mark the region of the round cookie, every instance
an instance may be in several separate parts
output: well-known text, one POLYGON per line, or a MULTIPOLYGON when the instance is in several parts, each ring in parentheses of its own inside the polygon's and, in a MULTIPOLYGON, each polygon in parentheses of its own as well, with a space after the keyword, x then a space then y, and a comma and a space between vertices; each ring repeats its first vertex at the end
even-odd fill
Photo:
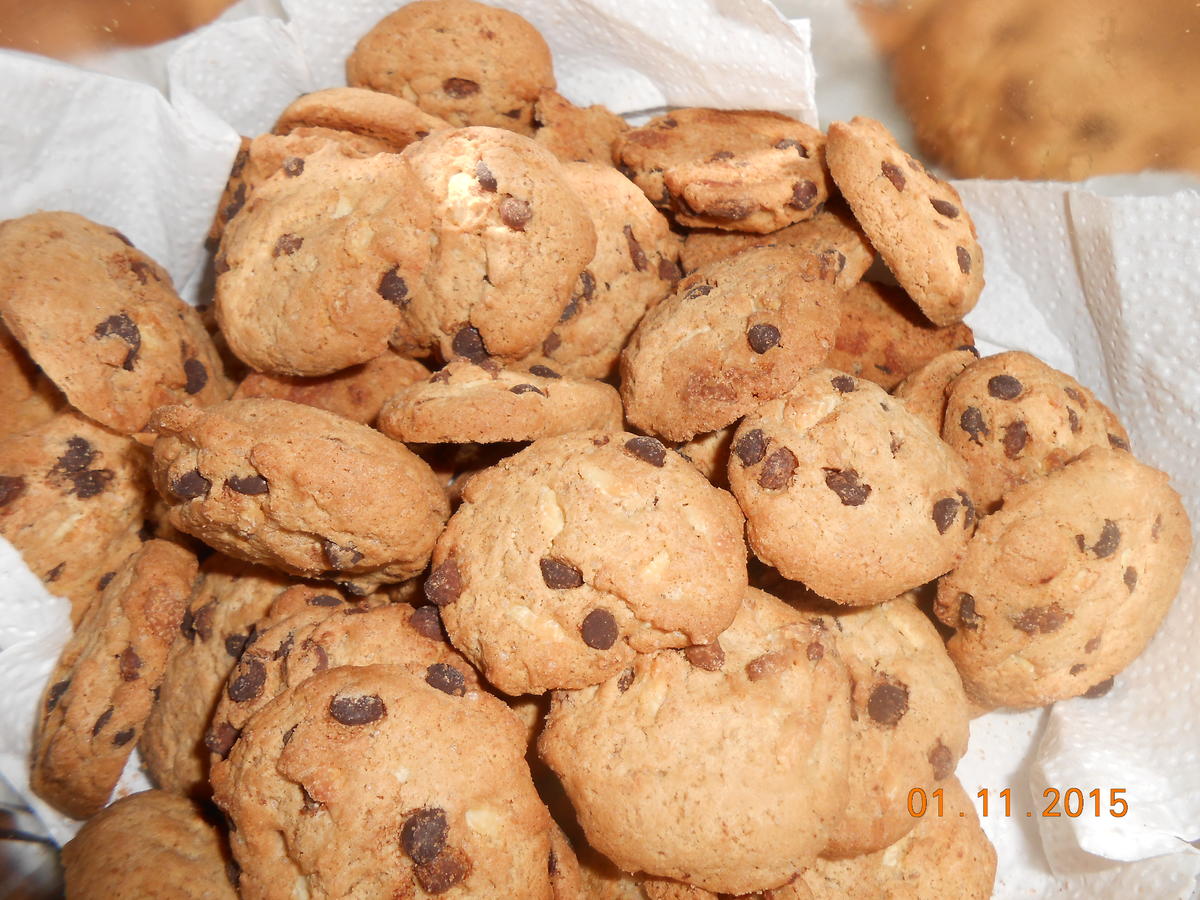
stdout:
POLYGON ((335 580, 358 594, 378 584, 401 581, 422 571, 448 510, 445 495, 429 466, 402 445, 369 428, 325 411, 277 399, 233 400, 204 411, 169 406, 155 413, 154 485, 170 505, 168 522, 229 555, 301 576, 335 580))
POLYGON ((944 623, 957 629, 946 645, 961 674, 969 697, 983 707, 1032 707, 1080 695, 1108 683, 1138 655, 1152 637, 1178 591, 1192 542, 1187 514, 1165 474, 1138 462, 1129 452, 1092 447, 1064 467, 1009 491, 1002 508, 984 519, 957 569, 939 581, 935 612, 944 623))
POLYGON ((97 599, 114 570, 141 545, 139 533, 151 508, 145 451, 137 442, 107 430, 70 409, 25 432, 0 440, 0 535, 13 544, 33 573, 40 577, 52 593, 70 599, 72 621, 77 624, 90 604, 97 599))
POLYGON ((563 161, 583 161, 613 167, 612 148, 616 138, 630 127, 623 118, 601 105, 577 107, 555 90, 544 90, 537 98, 533 112, 534 139, 563 161))
POLYGON ((249 640, 254 636, 256 623, 266 615, 273 599, 294 582, 289 577, 215 553, 205 561, 180 626, 181 639, 174 640, 153 708, 144 726, 137 749, 156 786, 173 793, 200 798, 210 794, 208 751, 203 741, 226 678, 249 640))
POLYGON ((638 653, 711 641, 730 623, 747 584, 741 514, 730 496, 708 484, 688 463, 652 438, 620 433, 579 432, 543 440, 471 478, 463 489, 463 502, 438 540, 425 590, 428 599, 442 607, 442 618, 452 642, 500 690, 512 695, 596 684, 627 667, 638 653))
POLYGON ((644 317, 621 356, 621 393, 628 420, 637 427, 675 441, 689 440, 696 434, 720 429, 762 404, 787 392, 807 369, 820 364, 830 350, 839 315, 841 291, 812 274, 802 258, 786 247, 761 247, 748 250, 697 271, 680 282, 673 293, 644 317))
POLYGON ((923 421, 937 434, 942 432, 947 402, 946 389, 961 372, 980 358, 978 350, 972 346, 939 354, 906 376, 892 391, 893 396, 902 401, 908 410, 923 421))
POLYGON ((667 295, 681 276, 677 262, 681 242, 664 218, 632 183, 614 169, 585 163, 569 163, 562 167, 566 181, 586 205, 592 217, 597 236, 596 254, 581 274, 569 302, 550 334, 542 341, 540 352, 524 359, 525 364, 541 363, 567 375, 606 378, 615 374, 620 353, 645 312, 667 295))
POLYGON ((947 388, 942 437, 967 463, 972 496, 982 511, 989 512, 1000 503, 1004 495, 1018 485, 1056 469, 1092 445, 1129 450, 1128 435, 1114 414, 1078 381, 1024 352, 1012 351, 977 360, 953 380, 947 388))
POLYGON ((33 362, 0 321, 0 439, 23 432, 48 420, 64 405, 63 397, 33 362))
POLYGON ((220 831, 207 821, 201 809, 186 799, 163 791, 150 790, 123 797, 93 817, 62 849, 66 896, 76 900, 105 900, 109 898, 170 896, 182 900, 238 900, 226 866, 227 851, 220 831))
POLYGON ((40 706, 32 756, 30 786, 37 795, 63 813, 81 819, 93 815, 106 804, 132 750, 166 666, 168 652, 182 620, 197 569, 196 558, 183 548, 165 541, 151 540, 135 553, 115 575, 69 639, 51 673, 40 706))
POLYGON ((561 315, 581 274, 596 250, 596 232, 586 207, 565 180, 560 162, 530 139, 497 128, 475 127, 440 132, 406 149, 401 158, 409 162, 433 204, 434 246, 422 293, 414 293, 404 310, 404 329, 415 346, 436 349, 446 361, 456 355, 477 360, 488 354, 512 361, 537 349, 561 315))
POLYGON ((241 870, 240 894, 250 900, 301 891, 313 899, 355 896, 430 897, 447 891, 462 896, 553 898, 549 868, 553 823, 535 791, 524 757, 524 729, 503 703, 482 690, 450 695, 393 665, 332 668, 279 695, 253 717, 227 760, 213 766, 214 798, 232 822, 231 845, 241 870))
POLYGON ((392 94, 355 87, 336 87, 303 94, 284 109, 272 129, 275 134, 284 135, 299 129, 326 129, 364 136, 384 143, 390 152, 396 152, 438 130, 451 127, 447 121, 426 113, 409 101, 392 94))
POLYGON ((389 348, 380 356, 365 363, 326 376, 307 378, 251 372, 240 382, 232 399, 270 398, 286 400, 323 409, 362 424, 373 424, 387 399, 406 386, 420 382, 429 377, 430 371, 419 362, 402 356, 389 348))
POLYGON ((284 168, 264 182, 226 228, 217 260, 216 311, 220 327, 234 353, 254 369, 281 375, 321 376, 380 356, 400 321, 401 308, 418 292, 429 254, 430 211, 417 181, 402 157, 387 153, 360 159, 345 157, 332 148, 323 148, 309 157, 301 168, 284 168))
POLYGON ((541 93, 556 86, 549 47, 538 31, 519 14, 468 0, 417 0, 386 16, 361 38, 345 63, 348 84, 398 95, 455 126, 482 125, 509 129, 529 136, 533 133, 533 106, 541 93))
POLYGON ((748 540, 756 555, 791 580, 800 581, 820 595, 842 604, 865 605, 882 602, 951 570, 963 554, 976 518, 968 492, 965 465, 943 441, 875 384, 829 369, 816 369, 801 378, 793 390, 744 418, 735 436, 729 466, 730 487, 746 515, 748 540))
POLYGON ((452 443, 524 441, 580 430, 619 431, 623 420, 620 398, 615 388, 602 382, 561 376, 544 366, 536 366, 529 372, 501 368, 489 358, 479 363, 456 359, 426 380, 400 390, 389 399, 379 417, 379 430, 399 441, 427 443, 452 443))
POLYGON ((216 350, 194 309, 177 297, 168 272, 131 245, 120 233, 70 212, 40 212, 0 224, 0 313, 7 328, 78 411, 109 428, 127 434, 142 431, 155 407, 172 403, 205 406, 227 398, 231 390, 216 350))
POLYGON ((612 154, 622 170, 659 208, 670 211, 678 225, 767 234, 817 214, 832 190, 824 161, 824 137, 817 129, 782 114, 766 111, 691 108, 673 110, 617 137, 612 154))
POLYGON ((876 254, 844 204, 831 200, 821 212, 810 218, 765 235, 716 230, 692 230, 686 236, 680 256, 680 263, 688 274, 717 260, 726 258, 751 247, 784 245, 806 255, 819 278, 832 280, 837 287, 846 290, 858 282, 872 264, 876 254))
POLYGON ((904 152, 884 126, 872 119, 856 116, 850 123, 834 122, 828 130, 827 157, 830 171, 857 220, 901 286, 935 325, 944 326, 958 322, 975 306, 984 283, 982 251, 978 243, 974 225, 956 190, 904 152))
POLYGON ((770 596, 748 588, 736 618, 714 643, 638 656, 625 670, 590 688, 556 693, 539 744, 539 753, 560 777, 590 843, 624 870, 680 879, 712 891, 739 894, 780 886, 821 851, 846 796, 850 706, 848 677, 838 654, 833 626, 820 617, 800 613, 770 596))
POLYGON ((970 327, 961 322, 941 327, 931 325, 919 312, 902 290, 873 282, 860 282, 848 291, 841 302, 842 314, 833 348, 824 365, 874 382, 890 392, 909 374, 940 354, 964 347, 973 347, 974 336, 970 327))

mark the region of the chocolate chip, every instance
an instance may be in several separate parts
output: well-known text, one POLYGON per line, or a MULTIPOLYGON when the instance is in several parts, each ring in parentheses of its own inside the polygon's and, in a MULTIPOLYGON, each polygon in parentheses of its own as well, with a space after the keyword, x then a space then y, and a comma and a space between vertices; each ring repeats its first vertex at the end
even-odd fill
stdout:
POLYGON ((842 505, 851 506, 861 506, 869 496, 872 489, 870 485, 862 483, 856 470, 852 469, 841 470, 830 468, 824 468, 826 486, 837 495, 842 505))
POLYGON ((305 161, 302 157, 292 156, 284 159, 282 165, 282 170, 287 177, 297 177, 303 173, 305 165, 305 161))
POLYGON ((216 605, 217 601, 213 600, 203 606, 194 613, 192 620, 194 633, 204 641, 208 641, 212 634, 212 620, 215 613, 216 605))
POLYGON ((470 863, 466 856, 456 849, 448 849, 440 854, 430 863, 416 866, 414 871, 418 882, 424 891, 431 894, 444 893, 467 878, 471 870, 470 863))
POLYGON ((799 155, 804 158, 808 158, 809 154, 805 146, 795 139, 786 138, 778 141, 773 145, 773 149, 783 150, 795 148, 799 155))
POLYGON ((1005 455, 1008 459, 1017 459, 1027 444, 1028 438, 1028 430, 1025 422, 1019 420, 1004 426, 1004 436, 1002 442, 1005 455))
POLYGON ((190 640, 195 636, 194 621, 194 616, 191 609, 186 609, 180 624, 180 632, 184 639, 190 640))
POLYGON ((631 260, 635 268, 639 271, 645 271, 648 267, 649 263, 645 253, 636 238, 631 225, 625 225, 623 231, 626 239, 631 260))
POLYGON ((792 187, 792 198, 785 204, 789 207, 800 210, 807 210, 812 207, 818 195, 818 187, 813 181, 805 179, 794 183, 792 187))
POLYGON ((462 593, 463 585, 457 563, 453 557, 449 557, 433 570, 424 585, 424 596, 433 604, 439 607, 443 607, 457 600, 462 593))
POLYGON ((1107 694, 1112 688, 1114 684, 1114 677, 1110 677, 1093 686, 1084 692, 1083 696, 1087 698, 1093 699, 1101 697, 1107 694))
POLYGON ((764 323, 753 325, 747 332, 747 339, 752 350, 758 354, 763 354, 778 344, 782 334, 776 326, 764 323))
POLYGON ((453 666, 445 663, 436 663, 427 667, 425 680, 427 684, 451 696, 464 696, 466 692, 466 683, 464 674, 453 666))
POLYGON ((956 498, 944 498, 934 503, 932 516, 939 534, 945 534, 954 522, 956 518, 960 504, 956 498))
POLYGON ((897 166, 885 160, 880 165, 882 174, 887 177, 897 191, 903 191, 906 185, 906 179, 902 170, 897 166))
POLYGON ((23 476, 18 476, 0 475, 0 509, 18 499, 24 493, 26 486, 26 482, 23 476))
POLYGON ((222 722, 210 728, 206 734, 204 741, 205 746, 209 751, 223 759, 227 758, 234 744, 240 736, 240 729, 234 728, 229 722, 222 722))
POLYGON ((529 368, 530 373, 539 377, 555 379, 561 378, 560 374, 552 369, 544 365, 534 365, 529 368))
POLYGON ((120 655, 119 660, 119 670, 122 680, 128 682, 140 679, 140 670, 143 662, 131 646, 126 648, 120 655))
POLYGON ((1128 451, 1130 450, 1130 446, 1127 440, 1115 434, 1109 433, 1107 436, 1111 448, 1121 450, 1128 451))
POLYGON ((656 467, 661 467, 665 466, 666 453, 664 445, 655 438, 647 436, 638 436, 627 441, 624 446, 625 451, 636 458, 656 467))
POLYGON ((228 203, 226 203, 221 212, 223 218, 227 222, 234 218, 243 207, 246 200, 247 188, 245 183, 239 183, 232 194, 228 203))
POLYGON ((669 116, 656 123, 658 127, 666 129, 672 129, 678 126, 677 120, 669 116))
POLYGON ((293 651, 295 632, 293 631, 288 633, 287 637, 271 655, 271 659, 276 660, 287 659, 293 651))
POLYGON ((582 586, 584 581, 581 571, 569 563, 553 557, 544 557, 539 560, 539 565, 543 579, 546 585, 553 589, 573 589, 582 586))
POLYGON ((132 372, 140 349, 141 340, 139 328, 125 312, 106 319, 95 328, 94 335, 98 338, 116 336, 127 344, 129 348, 121 366, 126 370, 132 372))
POLYGON ((549 851, 547 867, 548 874, 553 878, 558 875, 558 865, 556 853, 553 848, 549 851))
POLYGON ((107 724, 111 718, 114 712, 114 707, 109 707, 106 711, 101 714, 96 721, 91 732, 93 737, 97 736, 107 724))
POLYGON ((310 639, 306 638, 301 645, 303 652, 317 657, 314 667, 314 672, 318 673, 324 671, 328 668, 329 664, 328 654, 323 646, 310 639))
POLYGON ((1022 383, 1015 377, 1005 374, 1000 374, 990 378, 987 385, 988 394, 996 399, 1012 400, 1018 397, 1023 389, 1022 383))
POLYGON ((890 439, 889 444, 889 449, 890 455, 894 458, 896 458, 899 451, 904 445, 904 440, 891 432, 889 432, 890 439))
POLYGON ((733 451, 744 466, 754 465, 763 459, 767 445, 767 439, 762 429, 753 429, 740 437, 733 446, 733 451))
POLYGON ((1027 608, 1013 623, 1014 627, 1028 634, 1048 634, 1058 630, 1071 616, 1055 601, 1049 605, 1027 608))
POLYGON ((200 392, 208 384, 208 375, 207 370, 203 363, 194 358, 184 359, 183 366, 185 377, 185 392, 189 395, 194 395, 200 392))
POLYGON ((542 345, 542 351, 544 355, 552 357, 561 344, 561 338, 553 332, 545 338, 542 345))
POLYGON ((320 594, 309 598, 306 604, 317 607, 333 607, 340 606, 343 601, 339 597, 329 594, 320 594))
POLYGON ((1079 663, 1080 664, 1075 664, 1070 667, 1069 672, 1070 675, 1075 676, 1083 672, 1087 668, 1085 664, 1079 663))
POLYGON ((72 477, 72 488, 67 491, 74 494, 81 499, 88 499, 96 496, 104 492, 114 477, 114 473, 110 469, 84 471, 72 477))
POLYGON ((959 608, 958 613, 959 627, 971 630, 977 629, 981 621, 981 617, 976 613, 975 602, 975 598, 971 595, 967 593, 960 593, 959 598, 959 608))
POLYGON ((684 655, 692 666, 711 672, 720 670, 725 662, 725 654, 718 640, 709 643, 689 646, 684 649, 684 655))
POLYGON ((812 662, 817 662, 822 659, 825 653, 824 646, 819 642, 815 641, 808 644, 806 648, 806 657, 812 662))
POLYGON ((773 653, 767 653, 753 659, 745 665, 745 670, 750 681, 755 682, 761 680, 777 673, 785 667, 785 663, 779 654, 773 653))
POLYGON ((603 609, 593 609, 584 619, 580 627, 582 638, 585 644, 594 649, 605 650, 611 648, 617 639, 619 632, 616 620, 612 613, 603 609))
POLYGON ((256 658, 250 657, 243 659, 239 665, 237 676, 231 680, 227 688, 227 693, 230 700, 237 703, 245 702, 256 698, 261 693, 266 681, 266 669, 264 663, 256 658))
POLYGON ((492 193, 497 191, 498 185, 496 178, 490 169, 482 159, 476 163, 475 172, 475 176, 481 188, 486 192, 492 193))
POLYGON ((97 583, 97 588, 100 592, 106 589, 116 575, 116 571, 110 571, 103 574, 97 583))
POLYGON ((408 621, 411 627, 420 634, 428 639, 441 642, 445 642, 445 635, 441 621, 438 606, 431 604, 417 607, 410 615, 408 621))
POLYGON ((386 706, 378 695, 371 695, 349 696, 339 695, 331 698, 328 709, 332 718, 341 724, 349 726, 358 726, 368 724, 378 720, 386 714, 386 706))
POLYGON ((710 294, 715 286, 705 283, 692 285, 683 295, 683 300, 690 300, 710 294))
POLYGON ((44 577, 43 580, 48 583, 53 583, 60 577, 65 568, 66 563, 62 562, 53 567, 44 577))
POLYGON ((831 379, 831 385, 840 393, 849 393, 856 391, 856 382, 854 378, 848 375, 839 375, 831 379))
POLYGON ((480 332, 472 326, 468 325, 461 328, 453 337, 451 347, 454 354, 474 362, 484 359, 488 354, 480 332))
POLYGON ((202 475, 198 469, 193 469, 170 481, 170 492, 179 500, 188 500, 207 496, 211 487, 211 481, 202 475))
POLYGON ((1081 553, 1086 551, 1086 540, 1083 534, 1076 534, 1075 539, 1078 549, 1081 553))
POLYGON ((978 408, 970 406, 963 411, 960 417, 960 428, 970 434, 970 440, 978 445, 982 446, 981 436, 986 437, 991 433, 985 422, 982 413, 978 408))
POLYGON ((122 747, 132 740, 136 733, 136 729, 132 727, 116 733, 113 737, 111 742, 114 747, 122 747))
POLYGON ((731 200, 711 204, 705 208, 704 214, 711 218, 723 221, 739 221, 748 217, 754 210, 752 206, 744 202, 731 200))
POLYGON ((269 485, 266 479, 257 474, 246 476, 231 476, 225 480, 225 484, 234 491, 244 495, 255 496, 268 493, 269 485))
POLYGON ((964 274, 968 274, 971 272, 972 264, 971 256, 967 249, 961 246, 956 246, 956 252, 957 260, 960 270, 964 274))
POLYGON ((1084 647, 1085 652, 1092 653, 1100 647, 1101 643, 1101 638, 1098 636, 1088 640, 1084 647))
POLYGON ((500 202, 499 213, 502 222, 510 228, 516 231, 523 231, 532 217, 531 205, 526 201, 518 198, 507 196, 500 202))
POLYGON ((627 691, 635 679, 635 670, 632 668, 628 668, 622 672, 618 680, 617 685, 619 692, 623 693, 627 691))
POLYGON ((408 856, 419 865, 427 865, 442 853, 445 848, 449 827, 444 810, 436 807, 424 807, 411 814, 406 820, 401 830, 401 843, 408 856))
POLYGON ((45 706, 45 713, 48 714, 55 709, 63 695, 69 687, 71 682, 68 678, 55 684, 48 690, 45 706))
POLYGON ((462 99, 477 94, 480 90, 480 85, 476 82, 468 79, 453 77, 444 80, 442 86, 444 92, 449 96, 456 99, 462 99))
POLYGON ((544 397, 547 396, 546 392, 542 390, 534 385, 526 383, 522 383, 509 388, 510 392, 518 395, 531 392, 535 393, 544 397))
POLYGON ((946 779, 954 770, 954 759, 951 750, 939 739, 929 753, 927 758, 932 768, 934 779, 940 781, 946 779))
POLYGON ((330 568, 335 571, 343 571, 351 568, 358 564, 364 557, 353 544, 340 545, 329 539, 322 539, 321 545, 323 554, 330 568))
POLYGON ((378 294, 384 299, 399 307, 405 307, 409 301, 408 289, 406 281, 399 273, 399 266, 394 266, 381 276, 377 289, 378 294))
POLYGON ((908 688, 902 684, 894 684, 885 682, 878 685, 873 689, 868 700, 867 711, 870 718, 878 724, 891 727, 897 725, 908 709, 908 688))
POLYGON ((272 250, 272 254, 273 258, 277 258, 282 255, 292 255, 298 251, 303 244, 303 238, 297 235, 291 233, 287 233, 280 236, 277 240, 272 250))
POLYGON ((1132 567, 1127 567, 1124 572, 1123 576, 1123 580, 1129 591, 1133 592, 1136 587, 1138 576, 1136 570, 1132 567))
POLYGON ((669 259, 664 257, 660 257, 657 268, 657 272, 659 279, 673 283, 679 280, 683 274, 679 265, 675 260, 669 259))
POLYGON ((224 644, 225 651, 227 655, 236 661, 240 659, 250 638, 250 634, 235 633, 225 637, 224 644))
POLYGON ((793 453, 785 447, 781 447, 767 456, 759 475, 758 482, 761 487, 767 490, 777 490, 787 487, 799 462, 793 453))
POLYGON ((1111 520, 1106 519, 1098 540, 1091 549, 1097 558, 1105 558, 1112 555, 1119 546, 1121 537, 1120 531, 1116 523, 1111 520))
POLYGON ((935 198, 930 198, 931 205, 939 214, 948 218, 956 218, 959 214, 959 209, 953 203, 935 198))

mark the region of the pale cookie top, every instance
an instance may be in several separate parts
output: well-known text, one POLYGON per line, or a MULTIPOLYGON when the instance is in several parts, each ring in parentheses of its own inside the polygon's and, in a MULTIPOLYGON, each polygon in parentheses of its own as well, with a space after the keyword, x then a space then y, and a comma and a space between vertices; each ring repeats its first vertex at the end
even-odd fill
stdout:
POLYGON ((367 427, 322 410, 278 399, 233 400, 204 412, 169 406, 156 413, 153 476, 158 492, 170 503, 169 520, 174 526, 234 556, 296 574, 365 586, 402 580, 422 571, 448 510, 445 495, 430 467, 404 446, 367 427))
POLYGON ((882 124, 865 117, 855 117, 850 123, 834 122, 828 130, 827 158, 831 174, 865 232, 903 288, 935 325, 947 325, 960 320, 975 306, 984 283, 983 256, 972 221, 954 187, 931 174, 922 165, 902 150, 882 124))
POLYGON ((610 167, 614 166, 612 150, 616 138, 630 127, 623 118, 601 105, 577 107, 555 90, 542 91, 536 101, 533 115, 534 139, 564 161, 585 161, 610 167))
POLYGON ((683 879, 711 891, 739 894, 780 886, 824 848, 830 828, 845 803, 850 722, 849 681, 837 649, 835 627, 822 617, 798 612, 767 594, 749 589, 731 626, 709 645, 637 656, 626 669, 590 688, 555 693, 538 752, 559 775, 590 843, 625 870, 683 879))
POLYGON ((404 310, 404 326, 417 346, 437 349, 444 360, 457 356, 475 359, 490 355, 515 360, 539 347, 566 307, 578 278, 596 251, 596 232, 587 208, 566 182, 558 159, 530 139, 497 128, 475 127, 439 132, 408 148, 401 157, 409 162, 433 204, 432 260, 425 274, 426 292, 414 296, 404 310))
POLYGON ((886 601, 953 568, 961 556, 974 527, 975 511, 966 489, 966 466, 939 437, 875 384, 831 369, 816 369, 801 378, 789 393, 744 417, 735 437, 728 467, 731 487, 747 516, 749 543, 759 558, 828 599, 847 604, 868 604, 886 601))
POLYGON ((793 387, 803 372, 821 362, 829 352, 840 312, 841 291, 815 274, 803 258, 786 247, 753 248, 700 269, 680 282, 673 293, 644 317, 621 356, 621 391, 628 419, 633 425, 675 441, 688 440, 698 433, 717 430, 793 387))
POLYGON ((173 403, 203 406, 228 398, 230 390, 215 347, 195 310, 177 296, 168 273, 116 231, 69 212, 41 212, 0 224, 0 314, 9 330, 76 409, 111 429, 127 434, 143 430, 154 408, 173 403))
POLYGON ((620 135, 614 146, 614 157, 623 171, 661 208, 670 211, 679 225, 761 233, 767 233, 818 214, 832 187, 824 165, 824 136, 818 130, 799 121, 775 112, 693 108, 676 110, 620 135))
POLYGON ((429 256, 428 230, 431 223, 428 202, 405 160, 393 153, 354 159, 325 147, 291 170, 286 166, 257 188, 225 230, 217 259, 216 314, 232 352, 256 370, 287 375, 324 375, 382 355, 400 319, 400 310, 417 290, 429 256))
POLYGON ((434 895, 552 899, 550 868, 552 820, 539 798, 526 765, 523 727, 502 702, 481 690, 451 695, 394 665, 331 668, 275 698, 252 719, 227 760, 214 766, 215 798, 235 827, 230 836, 233 853, 242 870, 240 888, 244 898, 279 897, 281 884, 312 899, 355 896, 428 898, 434 895))
POLYGON ((1192 542, 1187 513, 1165 474, 1138 462, 1126 451, 1093 447, 1066 466, 1012 490, 1000 510, 983 519, 958 568, 939 582, 936 615, 957 630, 947 646, 961 673, 970 698, 983 706, 1032 707, 1102 689, 1142 651, 1165 615, 1178 590, 1192 542))
POLYGON ((92 818, 62 850, 66 895, 79 900, 97 900, 101 898, 171 896, 180 900, 236 900, 238 894, 230 880, 223 839, 219 831, 205 819, 204 813, 188 799, 165 791, 149 790, 122 798, 92 818))
POLYGON ((533 133, 533 107, 541 92, 556 86, 549 47, 538 31, 518 14, 469 0, 417 0, 386 16, 361 38, 346 62, 347 83, 397 95, 456 126, 483 125, 508 129, 528 135, 533 133))
POLYGON ((1129 450, 1128 435, 1114 414, 1074 378, 1056 370, 1027 353, 1013 351, 977 360, 963 371, 948 385, 941 437, 966 461, 971 481, 971 493, 982 511, 991 511, 1012 488, 1058 468, 1090 446, 1129 450))
POLYGON ((275 134, 288 134, 299 128, 319 128, 352 133, 381 141, 394 153, 438 130, 451 127, 444 119, 426 113, 409 101, 392 94, 355 87, 338 87, 315 91, 301 95, 283 110, 272 129, 275 134))
POLYGON ((529 372, 502 368, 489 358, 476 363, 457 359, 432 376, 396 392, 383 407, 378 427, 387 435, 404 442, 441 443, 524 441, 580 430, 619 430, 624 422, 619 394, 611 385, 589 379, 563 377, 543 366, 534 366, 529 372))
POLYGON ((730 623, 745 590, 746 576, 742 518, 731 496, 711 486, 686 461, 654 439, 620 432, 582 432, 542 440, 467 481, 462 503, 437 543, 425 596, 442 607, 443 622, 452 641, 498 689, 510 694, 538 693, 557 688, 578 688, 604 680, 628 665, 637 652, 710 641, 730 623))

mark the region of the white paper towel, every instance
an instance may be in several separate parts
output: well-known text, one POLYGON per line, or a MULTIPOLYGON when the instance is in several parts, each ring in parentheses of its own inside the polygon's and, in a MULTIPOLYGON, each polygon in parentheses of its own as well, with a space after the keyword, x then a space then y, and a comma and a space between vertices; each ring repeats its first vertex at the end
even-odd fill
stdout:
MULTIPOLYGON (((267 130, 282 107, 302 91, 344 83, 342 61, 359 35, 397 3, 388 0, 256 0, 237 6, 212 26, 162 47, 114 54, 86 62, 105 76, 15 54, 0 54, 0 104, 20 127, 0 131, 0 218, 42 208, 67 208, 117 226, 164 265, 195 301, 203 257, 200 247, 240 134, 267 130)), ((1200 344, 1197 236, 1188 226, 1200 215, 1200 194, 1172 191, 1161 197, 1106 197, 1069 185, 965 182, 957 184, 979 228, 987 262, 987 288, 970 321, 984 349, 1022 348, 1075 375, 1118 409, 1142 458, 1172 473, 1195 521, 1200 521, 1200 458, 1195 437, 1200 389, 1191 357, 1200 344)), ((996 897, 1188 897, 1200 868, 1200 854, 1183 842, 1200 838, 1200 768, 1197 764, 1200 677, 1189 647, 1197 635, 1198 573, 1195 565, 1163 632, 1106 699, 1058 704, 1051 711, 989 715, 973 723, 971 747, 959 770, 969 793, 988 786, 994 797, 984 824, 1000 855, 996 897), (1123 819, 1023 817, 1046 806, 1040 791, 1045 787, 1125 787, 1131 813, 1123 819), (1011 787, 1015 816, 998 817, 994 796, 1011 787)), ((542 28, 554 52, 561 91, 578 103, 601 102, 622 113, 689 104, 775 108, 815 123, 808 28, 788 26, 768 4, 746 0, 664 0, 632 5, 606 0, 514 0, 504 3, 542 28)), ((886 94, 881 66, 841 0, 783 0, 784 11, 811 17, 823 121, 871 114, 895 126, 903 120, 886 94)), ((63 636, 63 609, 26 573, 2 580, 16 566, 0 557, 0 622, 42 622, 33 642, 0 629, 0 670, 37 693, 63 636)), ((0 722, 31 722, 36 699, 10 691, 0 722)), ((0 743, 0 770, 7 775, 22 751, 0 743)), ((1132 179, 1124 190, 1138 192, 1148 180, 1132 179)), ((53 830, 60 839, 71 827, 60 819, 53 830)))

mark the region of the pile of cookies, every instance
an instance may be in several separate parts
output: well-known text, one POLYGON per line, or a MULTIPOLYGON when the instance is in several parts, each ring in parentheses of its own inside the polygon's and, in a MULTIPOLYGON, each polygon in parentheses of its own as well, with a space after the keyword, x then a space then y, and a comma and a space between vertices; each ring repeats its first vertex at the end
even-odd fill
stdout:
POLYGON ((866 118, 819 130, 776 113, 682 108, 634 129, 603 107, 577 108, 557 93, 546 42, 520 16, 468 0, 420 0, 381 20, 346 60, 349 86, 305 95, 283 111, 273 133, 245 139, 213 223, 214 304, 198 311, 181 302, 164 271, 114 230, 67 212, 40 212, 0 224, 4 436, 0 438, 0 530, 53 592, 70 599, 75 630, 47 684, 38 715, 30 782, 45 801, 88 824, 64 850, 68 896, 425 897, 988 897, 997 861, 955 773, 973 713, 1101 693, 1146 644, 1174 597, 1191 544, 1187 518, 1165 475, 1137 461, 1121 423, 1080 383, 1021 352, 979 359, 964 317, 983 289, 983 254, 961 198, 866 118), (157 789, 106 804, 135 746, 157 789), (942 798, 941 816, 913 817, 912 790, 942 798))

